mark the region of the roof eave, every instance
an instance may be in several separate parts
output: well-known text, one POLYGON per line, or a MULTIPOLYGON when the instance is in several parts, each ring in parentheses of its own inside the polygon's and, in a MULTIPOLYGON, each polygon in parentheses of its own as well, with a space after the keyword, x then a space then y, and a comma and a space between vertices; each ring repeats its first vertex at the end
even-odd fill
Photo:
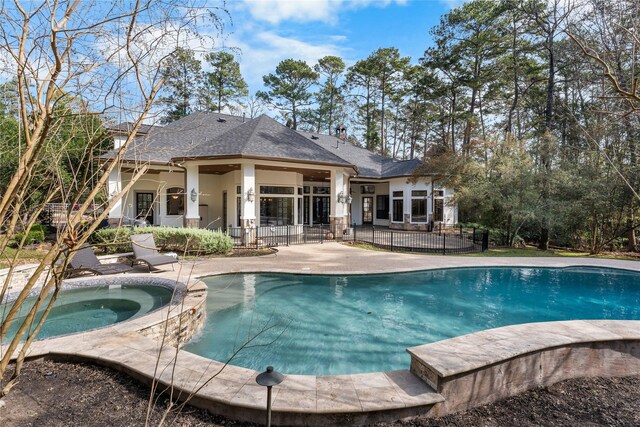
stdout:
POLYGON ((333 166, 353 168, 357 172, 357 168, 354 164, 347 163, 325 162, 321 161, 307 160, 289 158, 262 156, 255 156, 239 154, 231 154, 229 155, 201 156, 177 157, 173 157, 171 162, 186 161, 211 160, 226 159, 244 159, 261 160, 278 161, 290 163, 316 164, 326 166, 333 166))
MULTIPOLYGON (((147 161, 127 159, 120 159, 120 163, 129 165, 130 164, 141 164, 161 166, 171 166, 173 162, 169 161, 170 162, 160 161, 147 161)), ((100 163, 104 163, 110 161, 114 159, 114 157, 98 157, 96 160, 100 163)))

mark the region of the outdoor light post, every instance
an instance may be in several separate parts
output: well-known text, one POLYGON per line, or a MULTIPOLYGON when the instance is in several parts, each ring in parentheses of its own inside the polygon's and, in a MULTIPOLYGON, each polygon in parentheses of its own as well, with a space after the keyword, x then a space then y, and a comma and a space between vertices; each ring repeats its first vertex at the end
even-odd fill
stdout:
POLYGON ((256 378, 256 383, 262 386, 267 386, 267 407, 266 426, 269 427, 271 426, 271 395, 272 387, 281 383, 284 379, 283 375, 275 371, 272 366, 268 366, 265 372, 259 374, 256 378))

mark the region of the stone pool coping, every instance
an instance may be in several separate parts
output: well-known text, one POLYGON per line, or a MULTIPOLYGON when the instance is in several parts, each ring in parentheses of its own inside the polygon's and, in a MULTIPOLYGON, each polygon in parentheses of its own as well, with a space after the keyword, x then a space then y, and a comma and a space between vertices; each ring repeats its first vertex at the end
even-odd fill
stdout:
MULTIPOLYGON (((143 286, 156 286, 165 288, 173 292, 172 298, 170 303, 174 305, 180 303, 187 292, 187 285, 184 283, 173 278, 166 278, 158 276, 150 276, 147 274, 119 274, 117 275, 88 276, 65 279, 61 285, 61 291, 73 289, 79 289, 100 286, 119 286, 129 284, 133 284, 143 286)), ((18 297, 20 290, 13 290, 5 295, 5 301, 10 303, 18 297)), ((29 293, 28 297, 37 296, 41 290, 41 286, 35 286, 29 293)))
MULTIPOLYGON (((283 383, 273 389, 274 423, 291 425, 350 425, 384 421, 418 415, 439 415, 477 405, 543 384, 541 379, 559 381, 563 375, 545 375, 539 365, 542 357, 570 364, 555 363, 555 372, 568 372, 572 375, 630 375, 640 373, 640 321, 571 321, 517 325, 485 331, 413 348, 411 370, 349 375, 325 376, 288 375, 283 383), (576 372, 568 368, 573 364, 581 368, 576 372), (589 361, 596 361, 588 371, 589 361)), ((202 261, 183 261, 178 271, 152 275, 178 280, 185 275, 195 278, 211 275, 240 272, 275 272, 317 274, 343 274, 388 273, 439 268, 516 266, 523 267, 565 267, 578 266, 609 267, 640 271, 640 262, 585 258, 485 258, 396 254, 369 251, 331 243, 279 248, 279 253, 255 258, 215 258, 202 261)), ((153 325, 147 324, 125 330, 121 324, 88 333, 40 341, 33 344, 28 356, 92 361, 125 372, 148 384, 155 378, 167 385, 172 383, 184 398, 222 367, 221 363, 166 346, 155 336, 141 336, 153 325)), ((256 371, 229 365, 189 400, 191 404, 230 418, 263 422, 266 403, 266 391, 255 383, 256 371)), ((195 292, 201 299, 192 301, 197 310, 205 310, 201 289, 195 292)))

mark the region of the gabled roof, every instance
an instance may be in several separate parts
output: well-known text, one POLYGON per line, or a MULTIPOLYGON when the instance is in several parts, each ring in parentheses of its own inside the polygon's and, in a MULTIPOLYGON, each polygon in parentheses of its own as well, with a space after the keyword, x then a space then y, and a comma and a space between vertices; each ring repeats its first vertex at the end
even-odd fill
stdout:
POLYGON ((272 158, 276 160, 291 160, 318 163, 351 166, 350 162, 325 150, 297 132, 279 123, 266 115, 262 115, 254 119, 233 128, 222 134, 212 137, 207 137, 197 145, 179 155, 174 156, 174 160, 178 159, 209 158, 233 156, 246 157, 272 158))
POLYGON ((374 178, 378 179, 405 176, 411 176, 416 167, 422 163, 419 159, 405 160, 401 160, 386 158, 372 152, 364 148, 358 147, 335 136, 305 132, 298 132, 322 147, 326 150, 344 159, 358 168, 358 176, 364 178, 374 178))
MULTIPOLYGON (((229 115, 210 112, 197 112, 158 128, 154 128, 153 132, 143 137, 137 137, 124 155, 123 160, 157 163, 169 163, 174 157, 181 156, 186 152, 199 145, 204 141, 215 137, 243 124, 243 118, 229 115)), ((106 158, 114 157, 113 150, 102 156, 106 158)))
MULTIPOLYGON (((123 122, 116 125, 110 125, 104 126, 107 130, 115 134, 123 134, 128 135, 132 131, 134 127, 134 123, 130 122, 123 122)), ((161 128, 161 126, 149 125, 145 124, 141 124, 138 129, 137 135, 145 135, 152 131, 152 130, 161 128)))

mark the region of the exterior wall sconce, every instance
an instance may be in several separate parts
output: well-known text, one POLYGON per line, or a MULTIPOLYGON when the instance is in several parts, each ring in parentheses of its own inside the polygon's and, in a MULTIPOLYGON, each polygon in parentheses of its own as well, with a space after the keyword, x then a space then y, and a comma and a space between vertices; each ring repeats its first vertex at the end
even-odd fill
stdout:
POLYGON ((343 203, 350 204, 352 203, 352 199, 351 195, 345 195, 345 194, 342 190, 339 194, 338 192, 337 199, 338 203, 343 203))
POLYGON ((196 202, 198 195, 198 194, 195 189, 196 188, 192 188, 191 192, 190 193, 190 198, 192 202, 196 202))
POLYGON ((247 199, 249 202, 253 202, 255 199, 255 193, 253 187, 250 187, 247 191, 247 199))

